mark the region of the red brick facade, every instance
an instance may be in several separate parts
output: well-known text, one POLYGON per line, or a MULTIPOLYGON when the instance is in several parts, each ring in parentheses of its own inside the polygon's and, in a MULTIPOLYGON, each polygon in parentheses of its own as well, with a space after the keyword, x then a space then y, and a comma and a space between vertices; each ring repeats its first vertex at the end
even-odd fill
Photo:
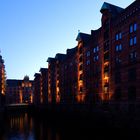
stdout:
POLYGON ((106 102, 111 103, 126 103, 140 100, 140 85, 139 87, 140 79, 140 40, 140 19, 139 21, 140 13, 140 1, 135 1, 129 6, 125 9, 106 3, 104 3, 101 9, 102 17, 101 21, 102 25, 99 29, 92 31, 91 30, 91 34, 79 33, 76 40, 78 41, 77 46, 74 51, 67 50, 67 53, 61 62, 58 57, 52 58, 48 58, 48 96, 50 96, 50 102, 54 98, 54 102, 71 102, 75 101, 78 103, 102 103, 106 102))

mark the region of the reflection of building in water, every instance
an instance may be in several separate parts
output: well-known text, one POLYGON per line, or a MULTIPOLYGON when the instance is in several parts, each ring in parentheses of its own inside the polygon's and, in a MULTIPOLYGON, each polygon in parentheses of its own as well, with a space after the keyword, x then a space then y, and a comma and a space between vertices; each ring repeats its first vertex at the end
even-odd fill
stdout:
POLYGON ((33 101, 33 81, 29 80, 29 77, 27 76, 25 76, 23 80, 8 79, 7 81, 6 94, 6 101, 8 104, 11 103, 9 104, 14 103, 32 103, 33 101))
POLYGON ((25 133, 23 132, 27 130, 31 132, 33 128, 33 121, 32 117, 29 117, 27 113, 23 114, 18 115, 20 114, 17 115, 13 114, 15 115, 10 115, 9 118, 9 124, 10 126, 8 127, 14 131, 15 130, 19 130, 20 132, 21 133, 25 133))

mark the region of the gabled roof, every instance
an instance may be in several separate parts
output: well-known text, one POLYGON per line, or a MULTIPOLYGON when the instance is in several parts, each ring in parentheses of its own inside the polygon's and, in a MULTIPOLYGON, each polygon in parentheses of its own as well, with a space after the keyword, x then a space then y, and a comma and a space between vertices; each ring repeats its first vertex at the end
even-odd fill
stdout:
POLYGON ((111 13, 112 13, 113 16, 115 16, 123 11, 124 9, 120 7, 110 4, 106 2, 104 2, 101 8, 100 12, 103 13, 103 11, 107 10, 111 13))
POLYGON ((39 72, 47 71, 49 69, 45 68, 40 68, 39 72))
POLYGON ((69 53, 70 54, 74 54, 77 50, 77 45, 76 47, 69 49, 66 50, 68 56, 69 53))
POLYGON ((51 62, 55 61, 55 58, 49 57, 47 60, 47 62, 51 62))
POLYGON ((76 39, 76 41, 88 41, 90 39, 90 35, 85 33, 78 33, 78 35, 76 39))
POLYGON ((55 57, 55 59, 60 60, 64 60, 66 58, 66 54, 57 53, 55 57))
POLYGON ((36 77, 40 76, 40 73, 36 73, 35 72, 34 77, 36 77))

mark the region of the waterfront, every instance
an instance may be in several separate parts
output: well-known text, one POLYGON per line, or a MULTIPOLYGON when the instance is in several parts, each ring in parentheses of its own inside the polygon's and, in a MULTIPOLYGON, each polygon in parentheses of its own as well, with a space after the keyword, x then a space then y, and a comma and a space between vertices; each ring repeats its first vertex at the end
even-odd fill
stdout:
MULTIPOLYGON (((57 120, 53 120, 53 116, 51 120, 45 116, 34 114, 27 112, 18 113, 20 112, 14 112, 16 113, 9 113, 4 116, 0 121, 1 126, 0 129, 0 140, 66 140, 70 139, 83 140, 96 139, 98 140, 102 138, 112 139, 112 135, 116 138, 127 138, 139 136, 139 129, 127 129, 127 127, 122 129, 118 128, 111 128, 111 125, 107 123, 109 122, 104 123, 102 127, 98 125, 99 121, 96 120, 90 123, 89 124, 87 119, 84 123, 82 119, 77 120, 78 122, 71 120, 61 120, 59 116, 58 119, 56 115, 57 120)), ((105 120, 100 120, 100 124, 101 123, 105 120)))

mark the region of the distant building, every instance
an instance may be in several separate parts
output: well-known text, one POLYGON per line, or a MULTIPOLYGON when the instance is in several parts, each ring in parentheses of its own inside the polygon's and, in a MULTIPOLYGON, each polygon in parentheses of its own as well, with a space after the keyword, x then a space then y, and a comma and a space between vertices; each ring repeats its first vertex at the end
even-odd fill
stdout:
POLYGON ((7 79, 6 84, 7 85, 6 88, 6 102, 7 104, 20 103, 33 103, 33 81, 28 79, 30 78, 27 76, 25 76, 23 80, 11 79, 7 79))
POLYGON ((4 61, 1 55, 0 56, 0 106, 4 105, 5 103, 5 97, 6 83, 6 75, 4 61))

